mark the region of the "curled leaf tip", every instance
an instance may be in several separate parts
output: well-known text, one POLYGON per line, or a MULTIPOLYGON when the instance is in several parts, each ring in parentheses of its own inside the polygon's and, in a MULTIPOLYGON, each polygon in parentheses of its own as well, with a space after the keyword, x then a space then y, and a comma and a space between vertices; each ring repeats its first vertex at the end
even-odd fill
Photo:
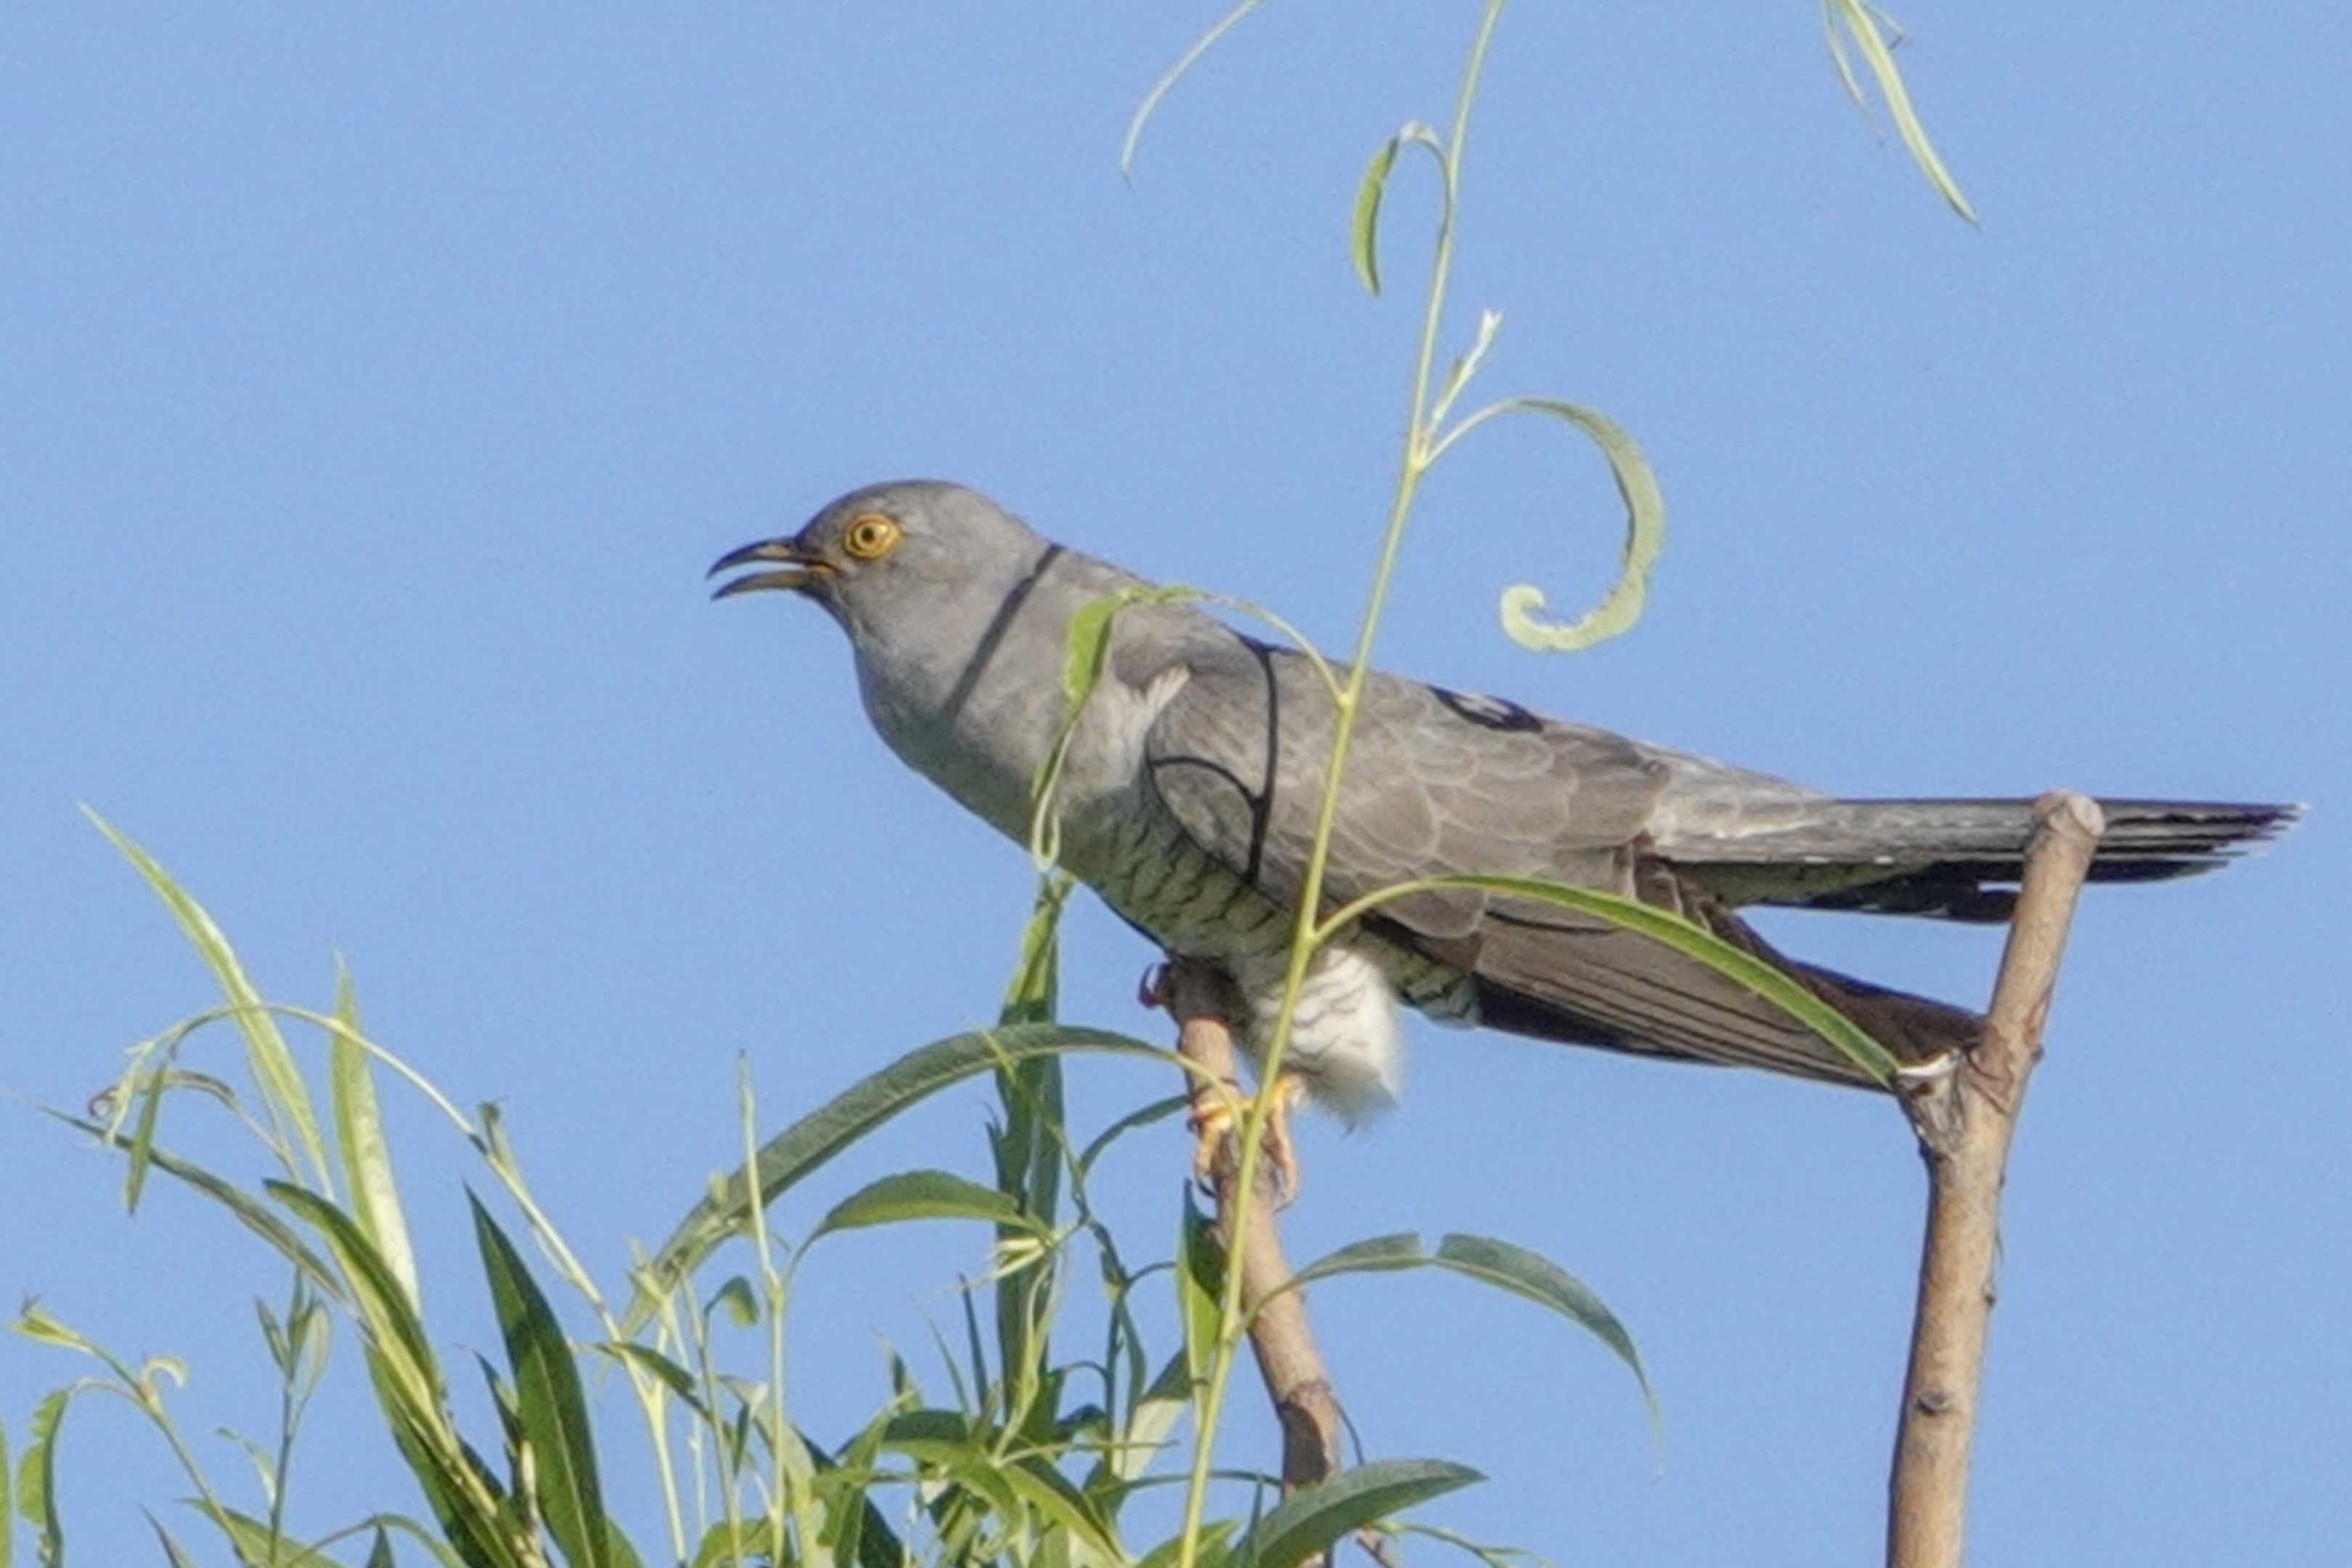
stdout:
POLYGON ((1624 579, 1591 611, 1571 623, 1559 623, 1545 616, 1547 599, 1539 588, 1525 583, 1509 586, 1500 595, 1498 609, 1504 630, 1513 641, 1533 651, 1576 651, 1624 633, 1638 620, 1644 600, 1644 586, 1638 579, 1624 579))
POLYGON ((1513 584, 1500 595, 1498 611, 1505 633, 1521 646, 1536 651, 1573 651, 1626 632, 1640 617, 1645 600, 1647 579, 1664 546, 1665 509, 1654 471, 1633 438, 1609 417, 1582 405, 1548 397, 1516 397, 1486 406, 1465 417, 1437 441, 1439 454, 1470 431, 1493 419, 1510 415, 1538 414, 1563 421, 1589 437, 1606 458, 1625 511, 1625 533, 1619 575, 1595 607, 1575 622, 1563 624, 1545 618, 1546 596, 1532 584, 1513 584))

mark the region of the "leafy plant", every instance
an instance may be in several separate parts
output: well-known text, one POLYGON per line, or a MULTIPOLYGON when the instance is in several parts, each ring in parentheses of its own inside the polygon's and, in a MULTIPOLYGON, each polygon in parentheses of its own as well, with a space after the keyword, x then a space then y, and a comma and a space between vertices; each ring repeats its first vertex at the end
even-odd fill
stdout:
MULTIPOLYGON (((44 1565, 64 1562, 66 1530, 55 1487, 68 1414, 91 1395, 127 1401, 163 1439, 191 1487, 193 1512, 234 1563, 256 1565, 391 1564, 405 1546, 448 1568, 635 1568, 641 1563, 1004 1564, 1084 1568, 1173 1561, 1182 1537, 1138 1550, 1125 1540, 1130 1503, 1162 1485, 1178 1424, 1202 1415, 1205 1348, 1217 1341, 1223 1264, 1194 1215, 1180 1258, 1137 1266, 1090 1194, 1090 1176, 1123 1138, 1182 1109, 1181 1096, 1139 1108, 1080 1142, 1065 1121, 1061 1058, 1074 1052, 1168 1058, 1158 1047, 1054 1022, 1055 914, 1067 888, 1048 882, 999 1026, 920 1047, 759 1143, 748 1084, 741 1166, 687 1214, 663 1248, 628 1270, 629 1296, 610 1300, 530 1186, 494 1108, 467 1115, 364 1032, 347 975, 331 1012, 268 1002, 210 915, 140 847, 100 823, 174 915, 226 998, 142 1044, 100 1115, 60 1118, 121 1153, 129 1205, 159 1175, 205 1196, 244 1226, 287 1275, 283 1307, 257 1303, 257 1320, 279 1387, 279 1429, 270 1444, 242 1442, 261 1500, 242 1507, 183 1428, 171 1398, 185 1370, 170 1357, 127 1361, 36 1305, 16 1319, 17 1331, 97 1364, 40 1404, 16 1466, 14 1500, 44 1565), (793 1419, 784 1373, 784 1331, 797 1271, 828 1236, 939 1218, 992 1227, 992 1278, 962 1294, 963 1346, 940 1357, 950 1397, 932 1401, 903 1359, 893 1357, 885 1402, 846 1438, 821 1443, 793 1419), (468 1426, 421 1300, 403 1194, 376 1092, 380 1068, 425 1098, 471 1147, 495 1199, 468 1193, 479 1275, 498 1324, 500 1355, 473 1357, 493 1413, 489 1426, 468 1426), (375 1409, 424 1504, 376 1510, 320 1535, 298 1536, 288 1510, 295 1457, 327 1440, 302 1424, 341 1331, 356 1344, 375 1409), (886 1173, 835 1203, 793 1243, 771 1218, 802 1182, 903 1110, 982 1072, 995 1076, 991 1185, 930 1168, 886 1173), (603 1479, 612 1461, 588 1388, 617 1372, 649 1441, 665 1521, 650 1538, 612 1515, 603 1479), (253 1138, 270 1173, 245 1181, 176 1151, 165 1131, 195 1108, 227 1111, 253 1138), (1104 1292, 1100 1344, 1090 1356, 1067 1359, 1066 1287, 1084 1251, 1104 1292), (218 1025, 232 1025, 245 1050, 243 1086, 186 1065, 194 1041, 218 1025), (1174 1282, 1180 1343, 1150 1346, 1139 1306, 1174 1282), (326 1092, 314 1097, 289 1027, 324 1037, 326 1092)), ((1205 1559, 1286 1568, 1400 1510, 1478 1479, 1442 1461, 1383 1460, 1277 1502, 1268 1476, 1229 1474, 1236 1512, 1202 1520, 1189 1539, 1205 1559)), ((1347 1247, 1302 1271, 1301 1280, 1430 1266, 1487 1280, 1579 1321, 1631 1363, 1623 1328, 1564 1271, 1499 1242, 1450 1236, 1431 1251, 1404 1236, 1347 1247)), ((152 1524, 168 1563, 197 1562, 184 1528, 152 1524)))

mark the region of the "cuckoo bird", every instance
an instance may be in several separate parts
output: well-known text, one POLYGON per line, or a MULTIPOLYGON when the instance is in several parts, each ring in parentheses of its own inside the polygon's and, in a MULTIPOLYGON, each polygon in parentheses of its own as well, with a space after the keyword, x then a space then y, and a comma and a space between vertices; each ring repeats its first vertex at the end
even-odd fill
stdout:
MULTIPOLYGON (((2033 817, 2025 799, 1843 799, 1769 775, 1543 716, 1516 703, 1374 673, 1364 687, 1331 837, 1321 913, 1406 880, 1466 874, 1538 879, 1620 894, 1677 913, 1788 974, 1909 1065, 1974 1044, 1979 1015, 1783 957, 1738 911, 1759 904, 1999 921, 2011 908, 2033 817)), ((1260 1056, 1280 1008, 1291 940, 1334 734, 1335 700, 1308 657, 1244 635, 1187 602, 1130 602, 1115 616, 1103 677, 1078 714, 1057 786, 1062 865, 1163 949, 1221 968, 1240 995, 1239 1043, 1260 1056)), ((866 711, 898 756, 1007 836, 1026 842, 1037 781, 1066 721, 1063 672, 1072 616, 1089 604, 1148 585, 1116 566, 1050 542, 975 490, 939 481, 871 485, 831 503, 796 534, 744 546, 716 563, 717 596, 784 589, 820 605, 848 636, 866 711)), ((1297 1005, 1282 1076, 1350 1121, 1395 1099, 1401 1079, 1400 1001, 1438 1019, 1650 1057, 1762 1068, 1812 1079, 1868 1086, 1871 1075, 1788 1013, 1697 959, 1609 921, 1509 893, 1449 886, 1381 903, 1315 954, 1297 1005)), ((2291 805, 2118 799, 2101 801, 2108 826, 2088 877, 2097 882, 2154 881, 2204 870, 2293 821, 2291 805)))

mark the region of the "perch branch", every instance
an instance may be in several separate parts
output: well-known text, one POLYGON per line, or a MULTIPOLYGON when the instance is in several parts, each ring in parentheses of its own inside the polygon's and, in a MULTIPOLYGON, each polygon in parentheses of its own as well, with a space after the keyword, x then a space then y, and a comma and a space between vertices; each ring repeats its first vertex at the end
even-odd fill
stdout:
POLYGON ((1967 1485, 1989 1318, 1994 1301, 2000 1201, 2013 1130, 2041 1040, 2075 900, 2105 824, 2095 803, 2070 791, 2054 791, 2035 801, 2036 826, 1983 1037, 1978 1045, 1936 1072, 1913 1075, 1904 1096, 1929 1173, 1929 1199, 1914 1331, 1891 1479, 1887 1559, 1890 1568, 1959 1568, 1967 1485))
MULTIPOLYGON (((1307 1322, 1305 1291, 1283 1289, 1292 1280, 1276 1225, 1282 1200, 1273 1159, 1258 1160, 1243 1236, 1234 1236, 1237 1163, 1234 1139, 1227 1137, 1210 1172, 1219 1236, 1229 1266, 1241 1269, 1243 1307, 1253 1314, 1250 1343, 1283 1435, 1282 1479, 1286 1491, 1325 1480, 1341 1468, 1341 1415, 1335 1392, 1307 1322)), ((1171 961, 1161 979, 1162 998, 1179 1026, 1179 1053, 1197 1069, 1190 1075, 1196 1124, 1238 1098, 1238 1082, 1230 1019, 1239 1004, 1223 974, 1211 966, 1181 958, 1171 961)))

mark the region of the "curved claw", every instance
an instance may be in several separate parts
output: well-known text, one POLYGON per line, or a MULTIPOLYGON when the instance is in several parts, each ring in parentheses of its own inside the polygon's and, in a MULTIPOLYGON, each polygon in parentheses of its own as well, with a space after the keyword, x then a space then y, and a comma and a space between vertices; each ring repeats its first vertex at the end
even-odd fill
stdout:
MULTIPOLYGON (((1255 1100, 1243 1096, 1233 1082, 1196 1087, 1188 1124, 1195 1137, 1192 1175, 1202 1190, 1213 1192, 1220 1175, 1238 1167, 1231 1135, 1244 1121, 1255 1100)), ((1293 1073, 1280 1074, 1272 1089, 1264 1136, 1263 1155, 1277 1207, 1288 1207, 1302 1189, 1302 1172, 1290 1126, 1291 1111, 1306 1096, 1306 1081, 1293 1073)))

